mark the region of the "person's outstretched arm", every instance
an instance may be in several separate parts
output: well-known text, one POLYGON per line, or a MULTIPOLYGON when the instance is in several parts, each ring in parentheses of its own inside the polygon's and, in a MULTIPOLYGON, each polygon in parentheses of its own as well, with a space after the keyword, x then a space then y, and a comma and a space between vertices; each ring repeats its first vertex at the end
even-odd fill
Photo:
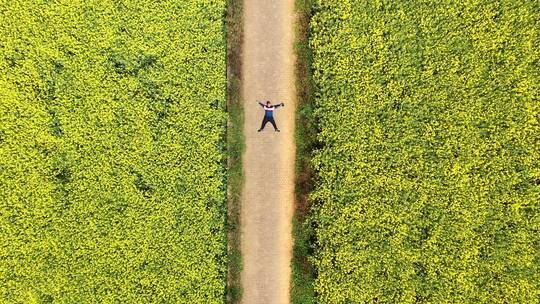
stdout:
POLYGON ((277 105, 274 105, 275 110, 276 109, 282 106, 284 106, 284 103, 281 103, 277 105))
POLYGON ((259 102, 257 102, 260 106, 264 108, 265 105, 263 103, 259 102))

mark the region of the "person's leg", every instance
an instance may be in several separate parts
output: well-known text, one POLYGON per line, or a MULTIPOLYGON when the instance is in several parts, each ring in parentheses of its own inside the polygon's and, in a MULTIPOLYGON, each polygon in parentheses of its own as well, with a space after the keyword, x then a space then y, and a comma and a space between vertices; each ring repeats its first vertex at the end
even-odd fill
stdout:
POLYGON ((276 124, 274 118, 272 118, 269 120, 273 126, 275 130, 275 131, 280 132, 280 130, 278 129, 276 124))
POLYGON ((260 129, 258 130, 259 132, 263 130, 265 126, 269 121, 267 117, 266 116, 262 119, 264 120, 262 121, 260 129))

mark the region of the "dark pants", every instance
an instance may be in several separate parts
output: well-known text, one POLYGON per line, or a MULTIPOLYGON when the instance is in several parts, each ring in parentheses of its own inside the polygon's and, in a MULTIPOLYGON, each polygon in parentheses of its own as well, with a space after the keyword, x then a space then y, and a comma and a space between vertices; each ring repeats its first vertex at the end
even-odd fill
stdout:
POLYGON ((263 130, 266 124, 269 122, 273 125, 274 129, 276 130, 278 129, 276 125, 275 121, 273 117, 267 117, 265 116, 263 120, 261 125, 260 130, 263 130))

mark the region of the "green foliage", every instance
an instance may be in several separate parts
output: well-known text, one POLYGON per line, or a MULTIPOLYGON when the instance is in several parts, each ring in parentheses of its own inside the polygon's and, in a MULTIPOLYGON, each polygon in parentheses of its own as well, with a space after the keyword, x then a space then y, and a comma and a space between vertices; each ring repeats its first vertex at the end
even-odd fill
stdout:
POLYGON ((244 143, 243 130, 244 122, 241 91, 241 57, 243 21, 243 0, 226 0, 227 12, 226 16, 227 40, 227 112, 228 116, 227 127, 227 210, 228 214, 227 219, 228 271, 226 297, 225 302, 229 304, 240 303, 242 295, 241 280, 242 265, 240 220, 241 202, 241 195, 243 183, 242 156, 244 149, 244 143))
POLYGON ((0 1, 0 165, 0 302, 5 303, 166 303, 222 303, 224 298, 226 279, 225 195, 222 140, 226 124, 225 105, 225 42, 222 27, 224 0, 158 1, 119 1, 44 0, 40 1, 0 1))
POLYGON ((312 265, 307 260, 312 252, 312 247, 309 241, 313 230, 309 227, 303 226, 299 221, 299 216, 297 213, 293 221, 293 234, 294 238, 293 261, 291 264, 292 272, 291 303, 296 304, 313 304, 318 302, 314 291, 314 286, 315 276, 312 265))
POLYGON ((529 0, 507 1, 478 0, 472 1, 363 1, 317 0, 311 26, 311 43, 314 53, 313 71, 316 84, 316 114, 321 130, 318 138, 324 146, 317 151, 312 163, 318 172, 318 186, 312 197, 314 204, 309 224, 316 229, 316 254, 311 258, 317 269, 316 289, 320 303, 537 303, 540 298, 540 131, 539 123, 540 98, 540 4, 529 0))
POLYGON ((295 58, 296 98, 297 102, 295 135, 296 153, 296 159, 295 212, 293 218, 293 255, 291 265, 292 274, 291 281, 291 304, 304 304, 317 303, 314 288, 315 275, 313 266, 309 262, 308 258, 312 253, 312 247, 310 243, 314 230, 303 224, 309 212, 309 196, 313 189, 313 178, 315 173, 311 167, 311 153, 317 143, 317 127, 313 112, 314 108, 313 101, 313 81, 310 68, 312 63, 311 50, 309 46, 309 23, 311 16, 312 0, 296 0, 295 45, 294 44, 295 58))

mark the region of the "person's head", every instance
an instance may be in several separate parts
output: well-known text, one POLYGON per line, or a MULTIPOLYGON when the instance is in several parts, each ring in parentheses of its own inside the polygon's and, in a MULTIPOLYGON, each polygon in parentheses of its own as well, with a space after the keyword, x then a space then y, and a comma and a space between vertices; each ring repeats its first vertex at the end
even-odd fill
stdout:
POLYGON ((269 101, 267 101, 266 104, 267 106, 271 106, 271 102, 269 101))

